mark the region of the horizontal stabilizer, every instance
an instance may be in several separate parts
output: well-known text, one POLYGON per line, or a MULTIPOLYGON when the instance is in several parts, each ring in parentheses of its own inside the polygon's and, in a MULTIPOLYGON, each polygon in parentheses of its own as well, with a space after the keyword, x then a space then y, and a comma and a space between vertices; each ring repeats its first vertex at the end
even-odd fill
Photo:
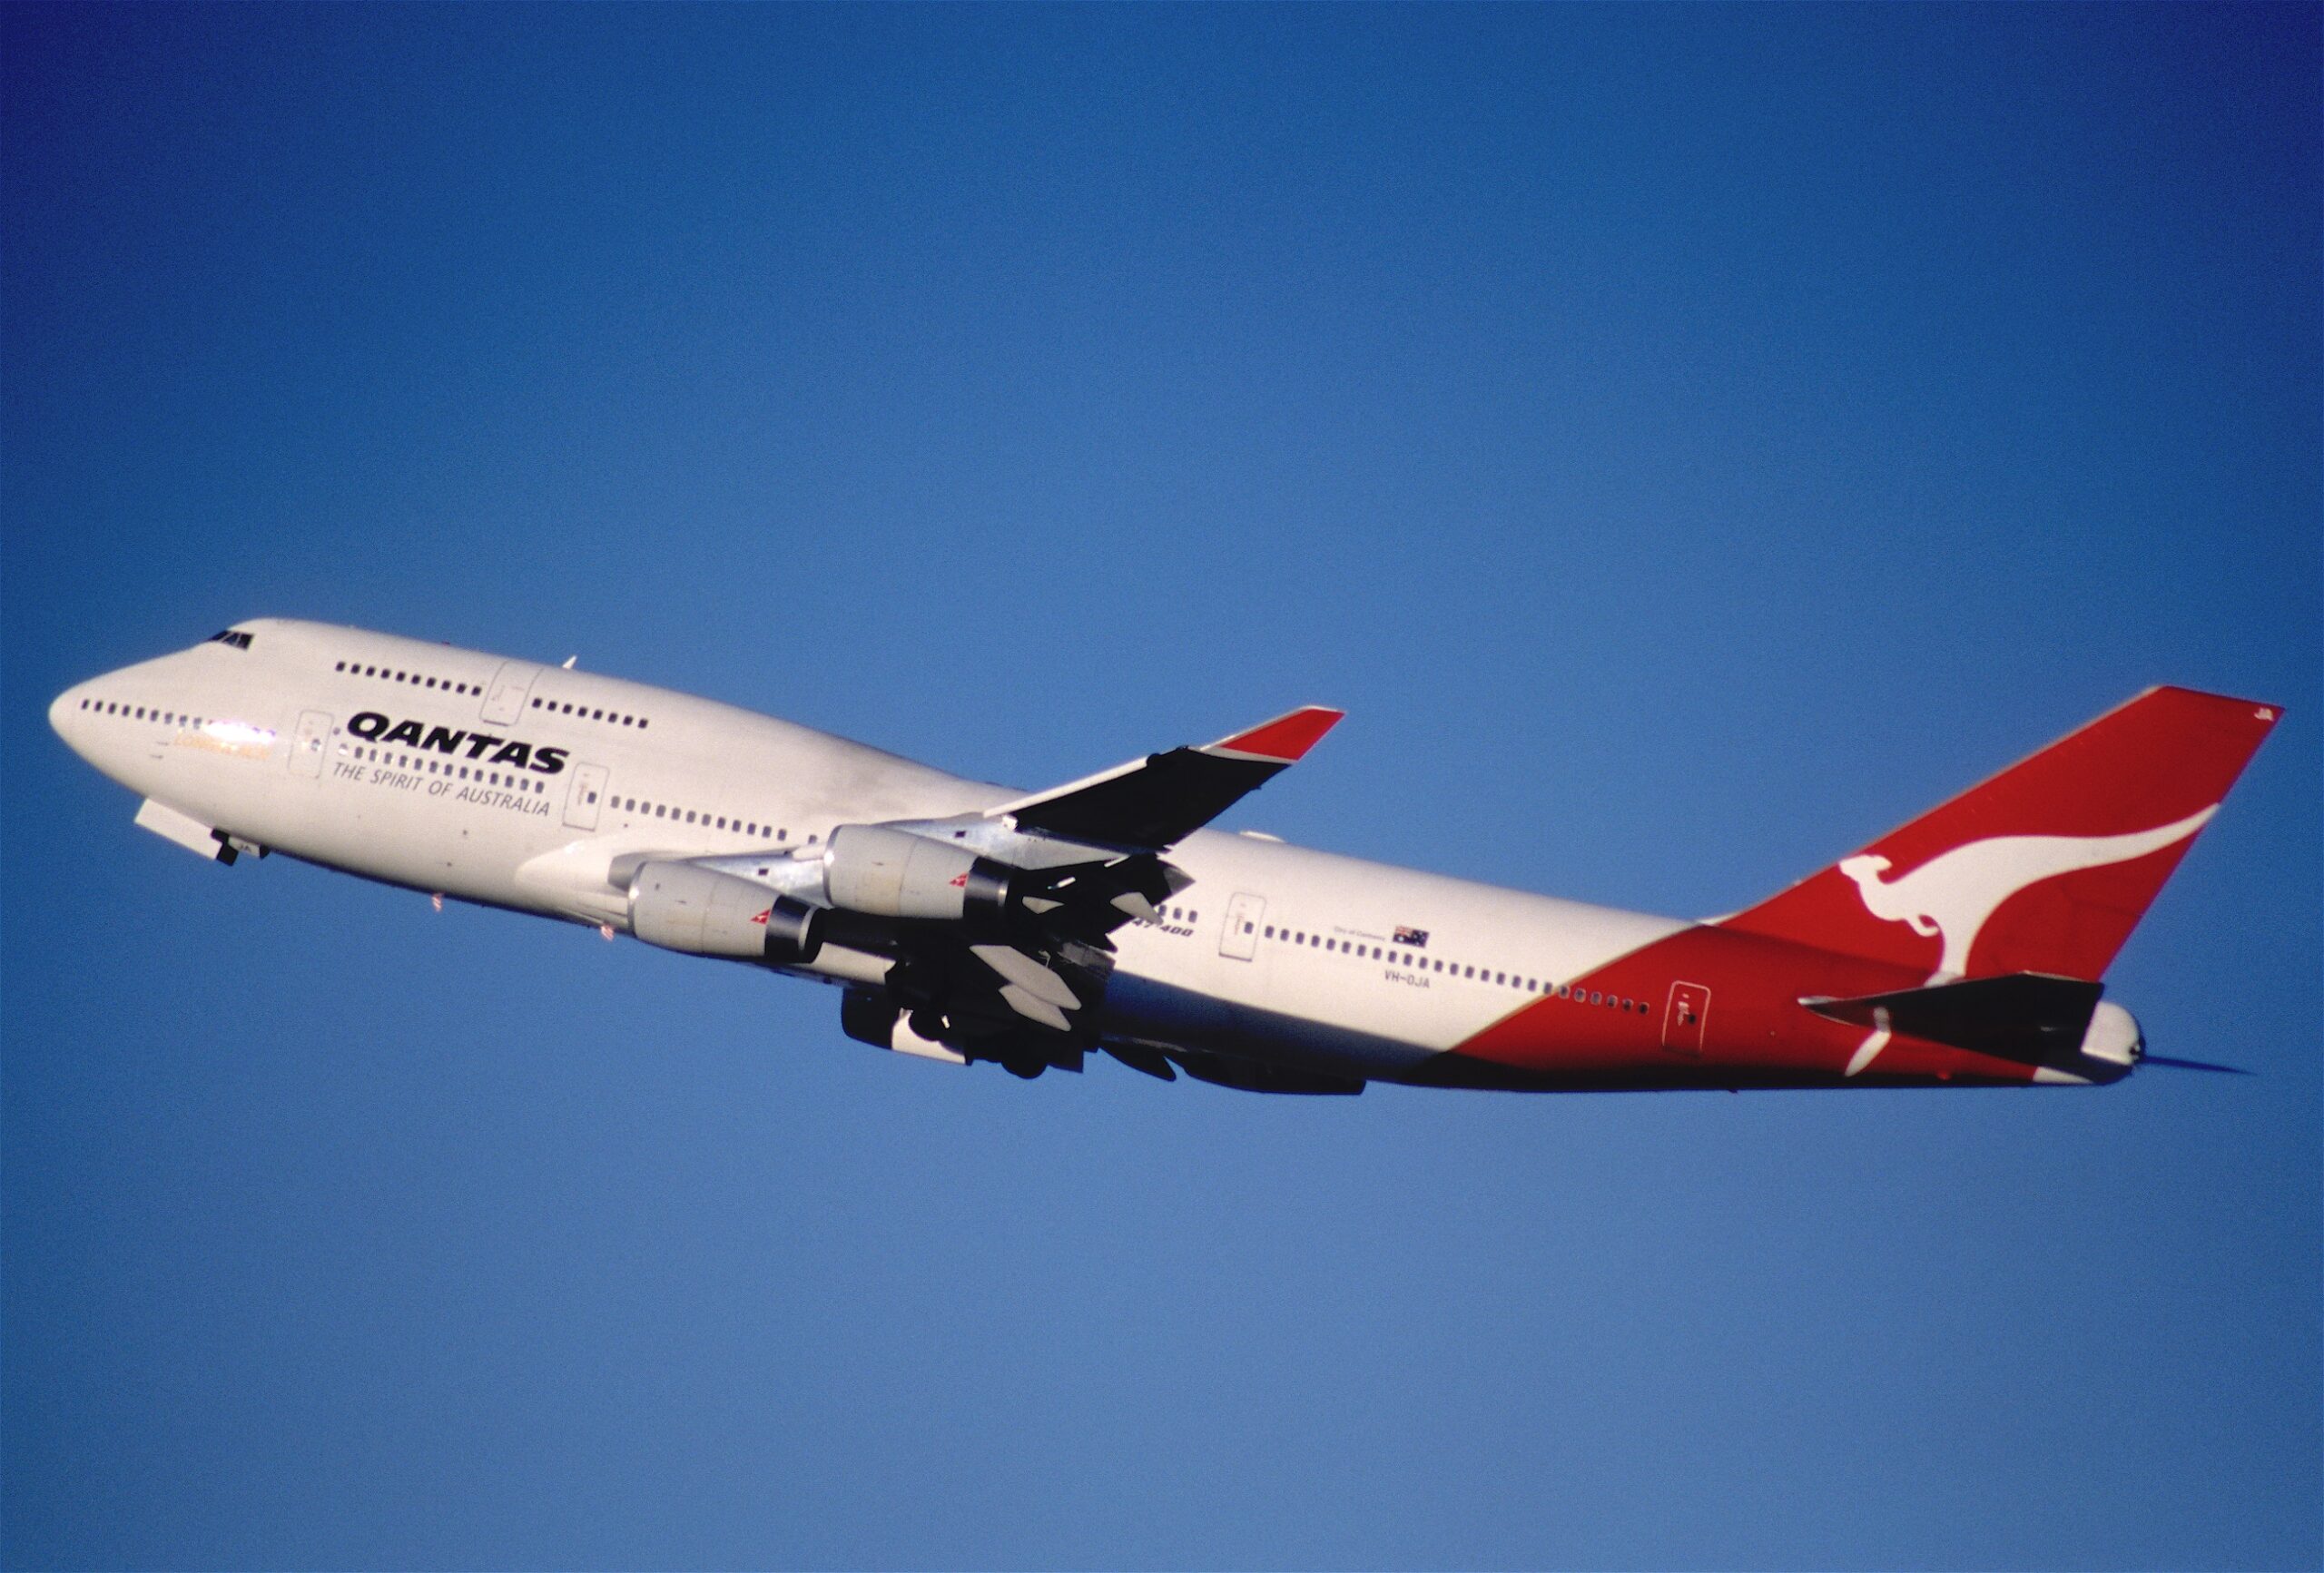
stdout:
POLYGON ((1799 1002, 1820 1015, 1848 1025, 1886 1031, 2029 1064, 2054 1064, 2078 1051, 2103 989, 2100 983, 2029 973, 2020 973, 1845 999, 1809 996, 1799 1002))

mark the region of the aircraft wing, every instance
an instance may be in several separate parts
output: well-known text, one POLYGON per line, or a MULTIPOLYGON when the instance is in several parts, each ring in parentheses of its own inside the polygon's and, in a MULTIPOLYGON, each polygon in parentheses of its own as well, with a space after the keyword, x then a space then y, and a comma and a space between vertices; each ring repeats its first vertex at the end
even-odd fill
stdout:
POLYGON ((1343 711, 1308 705, 1207 745, 1182 747, 1145 757, 1055 789, 1026 797, 990 811, 988 818, 1007 818, 1019 829, 1074 841, 1159 851, 1204 825, 1289 765, 1299 761, 1343 716, 1343 711))
POLYGON ((783 933, 768 929, 765 953, 829 941, 890 959, 878 996, 866 993, 842 1013, 848 1032, 893 1047, 915 1041, 1024 1066, 1074 1063, 1095 1038, 1091 1023, 1113 968, 1117 929, 1152 919, 1190 880, 1161 854, 1305 753, 1342 716, 1340 710, 1305 706, 1212 743, 1162 752, 1049 791, 1025 796, 979 815, 834 827, 821 846, 702 861, 714 874, 735 874, 790 902, 783 933))

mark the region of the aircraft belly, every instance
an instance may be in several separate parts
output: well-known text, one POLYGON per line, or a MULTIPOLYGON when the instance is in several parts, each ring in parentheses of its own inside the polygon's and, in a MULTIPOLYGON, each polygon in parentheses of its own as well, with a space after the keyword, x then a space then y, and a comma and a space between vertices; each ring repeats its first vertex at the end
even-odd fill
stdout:
POLYGON ((1098 1027, 1101 1037, 1118 1037, 1143 1044, 1207 1051, 1303 1068, 1372 1078, 1397 1077, 1433 1057, 1430 1050, 1397 1039, 1231 1000, 1118 969, 1109 981, 1098 1027))

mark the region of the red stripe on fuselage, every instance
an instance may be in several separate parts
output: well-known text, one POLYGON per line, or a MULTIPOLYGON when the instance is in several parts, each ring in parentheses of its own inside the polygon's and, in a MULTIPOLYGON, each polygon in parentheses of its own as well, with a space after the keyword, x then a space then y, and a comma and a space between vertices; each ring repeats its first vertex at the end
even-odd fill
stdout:
POLYGON ((1974 1082, 2024 1084, 2034 1077, 2030 1066, 1900 1036, 1893 1038, 1859 1077, 1846 1077, 1846 1067, 1867 1037, 1865 1029, 1832 1021, 1797 1004, 1802 996, 1853 997, 1922 986, 1923 971, 1699 925, 1643 947, 1571 981, 1569 998, 1543 995, 1455 1047, 1452 1053, 1503 1068, 1541 1085, 1709 1086, 1974 1082), (1680 983, 1701 989, 1699 1051, 1688 1048, 1696 1032, 1673 1019, 1673 995, 1680 983))

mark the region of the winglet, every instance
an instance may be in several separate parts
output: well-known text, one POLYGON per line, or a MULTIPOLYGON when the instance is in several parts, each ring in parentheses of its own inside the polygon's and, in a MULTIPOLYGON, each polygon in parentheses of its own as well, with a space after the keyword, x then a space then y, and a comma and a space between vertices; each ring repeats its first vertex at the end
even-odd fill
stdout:
POLYGON ((1205 746, 1200 752, 1216 755, 1226 754, 1289 763, 1299 762, 1344 715, 1344 711, 1318 706, 1305 706, 1224 740, 1205 746))

